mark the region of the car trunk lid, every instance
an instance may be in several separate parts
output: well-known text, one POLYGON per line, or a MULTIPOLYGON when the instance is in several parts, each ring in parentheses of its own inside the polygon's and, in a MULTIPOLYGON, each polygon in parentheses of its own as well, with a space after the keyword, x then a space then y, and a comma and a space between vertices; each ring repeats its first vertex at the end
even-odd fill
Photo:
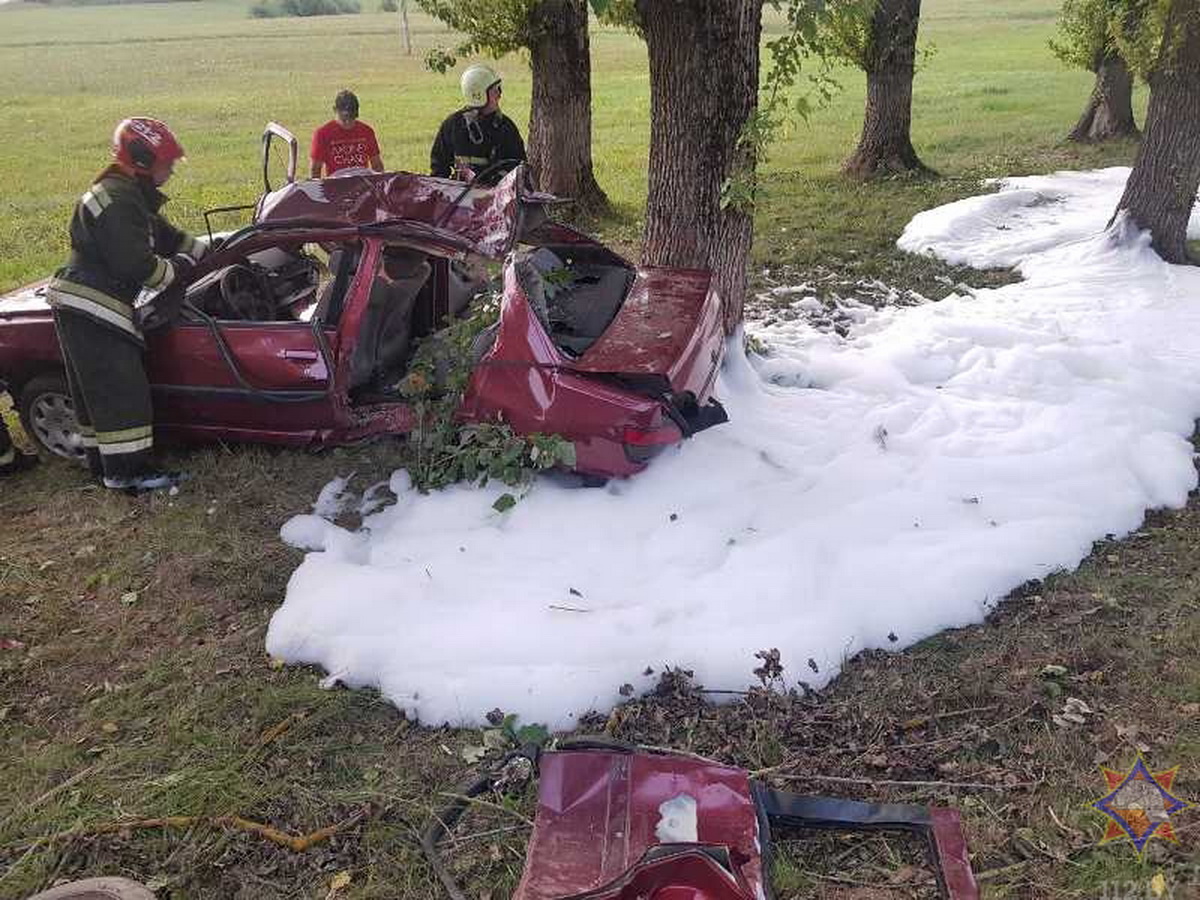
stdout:
POLYGON ((696 401, 704 402, 708 398, 723 354, 724 345, 719 296, 712 290, 710 273, 703 270, 660 267, 639 268, 625 300, 608 328, 570 367, 582 372, 617 376, 631 385, 644 385, 655 393, 688 394, 696 401))

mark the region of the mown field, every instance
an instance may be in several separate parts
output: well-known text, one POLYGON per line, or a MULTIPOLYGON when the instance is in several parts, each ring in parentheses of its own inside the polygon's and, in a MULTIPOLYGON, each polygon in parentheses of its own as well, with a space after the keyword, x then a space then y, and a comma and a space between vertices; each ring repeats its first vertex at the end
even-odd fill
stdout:
MULTIPOLYGON (((275 667, 261 649, 265 626, 300 555, 277 540, 280 523, 309 505, 328 478, 356 470, 366 482, 403 462, 401 446, 387 443, 318 455, 235 447, 182 452, 173 460, 194 475, 179 497, 111 497, 58 461, 0 485, 0 743, 0 898, 21 898, 60 879, 106 873, 140 878, 168 898, 433 898, 441 895, 414 842, 415 829, 470 770, 460 753, 480 732, 411 722, 369 691, 319 690, 317 671, 275 667), (351 820, 334 838, 297 853, 238 829, 206 825, 204 818, 235 815, 296 834, 351 820), (192 816, 169 827, 119 827, 136 819, 192 816)), ((1194 812, 1179 817, 1179 845, 1155 842, 1141 859, 1126 844, 1100 846, 1103 820, 1087 805, 1104 791, 1097 763, 1126 767, 1142 752, 1154 769, 1180 765, 1176 793, 1200 799, 1200 573, 1200 501, 1185 510, 1155 513, 1130 540, 1103 543, 1078 572, 1024 587, 981 626, 946 633, 901 653, 860 655, 828 689, 814 695, 751 694, 716 708, 684 678, 585 725, 620 738, 693 750, 753 769, 776 767, 773 778, 796 789, 961 807, 987 897, 1200 897, 1200 832, 1194 812), (1054 725, 1067 696, 1083 699, 1091 710, 1082 725, 1054 725)), ((125 114, 159 115, 178 130, 190 157, 170 186, 172 217, 199 231, 201 209, 254 199, 261 125, 275 118, 306 139, 342 86, 356 89, 390 167, 424 170, 434 127, 457 102, 455 80, 423 71, 422 50, 453 38, 438 24, 414 15, 415 55, 402 55, 395 17, 372 12, 330 19, 250 20, 244 1, 204 0, 192 3, 75 7, 0 6, 0 123, 0 291, 44 275, 62 260, 70 205, 105 161, 108 131, 125 114)), ((857 137, 863 93, 860 75, 845 72, 845 90, 776 146, 766 167, 770 190, 757 218, 754 277, 877 278, 939 297, 947 280, 985 283, 1012 275, 955 271, 898 254, 892 244, 912 213, 979 189, 984 176, 1128 163, 1134 147, 1075 148, 1061 142, 1088 94, 1089 75, 1064 70, 1046 48, 1057 6, 1049 0, 926 0, 921 34, 933 50, 916 79, 914 143, 942 179, 850 185, 836 171, 857 137)), ((635 251, 644 196, 648 101, 644 50, 635 38, 611 29, 593 33, 597 176, 616 204, 616 216, 591 226, 635 251)), ((900 841, 799 836, 788 842, 776 872, 779 897, 928 897, 928 875, 900 841)), ((474 811, 459 829, 449 855, 470 896, 498 900, 509 895, 521 870, 529 792, 474 811)), ((504 59, 506 110, 524 124, 530 87, 523 61, 504 59)))

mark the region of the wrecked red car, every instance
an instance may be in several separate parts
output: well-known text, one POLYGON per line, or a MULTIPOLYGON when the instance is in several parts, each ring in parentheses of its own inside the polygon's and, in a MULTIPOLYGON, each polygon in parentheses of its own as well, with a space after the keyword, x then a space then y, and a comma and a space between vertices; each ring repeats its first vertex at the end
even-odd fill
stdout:
MULTIPOLYGON (((154 400, 156 434, 186 442, 223 440, 323 447, 411 431, 415 414, 398 389, 416 348, 494 289, 500 293, 500 319, 474 342, 471 375, 459 413, 465 421, 504 421, 520 433, 557 433, 574 443, 577 472, 602 477, 635 474, 660 450, 726 418, 712 391, 724 347, 718 299, 705 271, 635 266, 598 242, 549 218, 547 210, 557 198, 530 190, 525 167, 517 167, 493 188, 412 174, 357 171, 317 180, 296 180, 297 142, 284 128, 271 124, 263 138, 264 193, 253 207, 213 209, 208 214, 253 209, 252 222, 224 239, 191 275, 182 320, 147 335, 147 364, 154 400), (287 143, 286 180, 277 190, 270 186, 271 147, 277 137, 287 143)), ((51 315, 40 297, 44 281, 0 297, 0 380, 14 396, 26 431, 47 451, 68 458, 83 459, 51 315)))

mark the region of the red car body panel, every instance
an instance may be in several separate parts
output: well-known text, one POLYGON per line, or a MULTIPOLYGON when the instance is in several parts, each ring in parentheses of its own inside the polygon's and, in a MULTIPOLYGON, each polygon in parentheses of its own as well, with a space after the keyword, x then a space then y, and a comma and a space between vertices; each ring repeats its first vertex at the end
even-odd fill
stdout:
POLYGON ((566 740, 559 751, 538 754, 538 807, 523 874, 513 900, 765 900, 774 896, 768 877, 773 831, 801 829, 832 829, 838 831, 905 831, 922 837, 942 895, 947 900, 979 900, 959 813, 948 808, 876 803, 780 792, 750 778, 748 772, 692 756, 628 747, 613 749, 615 742, 584 738, 566 740))
POLYGON ((679 756, 593 751, 543 754, 539 761, 539 800, 534 833, 528 846, 526 868, 513 900, 560 900, 596 891, 602 898, 681 898, 705 900, 753 900, 766 897, 758 816, 746 771, 679 756), (655 833, 662 816, 661 805, 682 796, 695 802, 696 846, 727 847, 735 869, 730 873, 699 855, 675 861, 669 869, 659 864, 630 877, 651 848, 665 844, 655 833), (665 888, 690 883, 708 890, 664 895, 665 888))
POLYGON ((625 302, 607 330, 572 367, 581 372, 665 376, 674 391, 690 391, 698 397, 704 395, 722 354, 723 336, 720 326, 720 299, 710 288, 711 278, 707 271, 669 268, 648 268, 639 270, 625 302))
MULTIPOLYGON (((290 183, 260 198, 254 225, 235 234, 195 269, 193 283, 272 247, 294 250, 306 243, 357 243, 363 249, 335 322, 275 321, 183 321, 147 336, 147 369, 154 397, 156 430, 187 441, 225 440, 300 445, 344 444, 377 435, 405 433, 414 426, 413 410, 403 401, 355 402, 350 391, 351 368, 383 246, 397 243, 426 254, 432 266, 430 323, 446 314, 449 261, 469 257, 504 258, 531 216, 541 223, 526 230, 540 242, 603 249, 593 239, 545 219, 541 209, 555 198, 528 190, 520 168, 493 189, 470 188, 459 182, 405 173, 361 174, 290 183)), ((631 439, 657 449, 685 436, 669 418, 665 399, 620 383, 619 376, 655 376, 702 402, 708 399, 723 345, 718 302, 705 272, 665 269, 638 270, 628 297, 605 333, 578 359, 560 352, 518 285, 510 259, 506 272, 500 324, 495 343, 473 372, 460 412, 467 421, 505 421, 519 432, 559 433, 575 442, 578 472, 600 476, 629 475, 645 467, 646 458, 626 451, 631 439)), ((17 396, 34 375, 63 370, 51 313, 34 299, 41 282, 0 298, 0 380, 17 396)))

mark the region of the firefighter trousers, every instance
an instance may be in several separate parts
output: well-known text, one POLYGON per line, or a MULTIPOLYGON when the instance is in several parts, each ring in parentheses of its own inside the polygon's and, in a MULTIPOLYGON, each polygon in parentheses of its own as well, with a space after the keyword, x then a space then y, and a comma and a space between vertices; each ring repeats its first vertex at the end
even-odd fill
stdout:
POLYGON ((144 363, 144 350, 141 344, 127 335, 84 314, 69 309, 55 308, 54 315, 76 417, 87 453, 89 467, 95 475, 118 478, 139 475, 151 469, 153 444, 151 395, 144 363))

